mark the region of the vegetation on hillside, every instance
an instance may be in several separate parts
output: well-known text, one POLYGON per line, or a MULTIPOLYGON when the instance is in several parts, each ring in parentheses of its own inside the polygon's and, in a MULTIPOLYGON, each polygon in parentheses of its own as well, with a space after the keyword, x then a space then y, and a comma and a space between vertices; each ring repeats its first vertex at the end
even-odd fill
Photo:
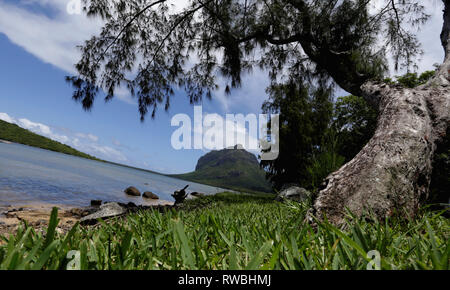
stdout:
MULTIPOLYGON (((288 269, 366 269, 374 257, 369 254, 380 253, 380 269, 449 269, 450 245, 448 241, 450 230, 450 222, 438 212, 422 212, 417 219, 408 221, 393 219, 382 221, 371 221, 367 219, 353 219, 344 231, 324 222, 315 227, 303 222, 308 204, 274 202, 272 197, 223 193, 186 202, 183 210, 160 213, 156 211, 139 212, 124 219, 110 220, 102 223, 101 227, 81 227, 77 225, 66 235, 59 234, 55 229, 57 223, 55 211, 45 236, 24 225, 15 236, 4 238, 5 244, 0 247, 0 269, 62 269, 77 265, 73 260, 76 254, 67 255, 71 250, 79 251, 80 262, 78 266, 82 269, 288 269)), ((371 268, 376 268, 377 264, 371 264, 371 268)))
POLYGON ((239 191, 268 192, 273 191, 270 185, 265 179, 265 172, 259 166, 256 156, 242 149, 225 149, 218 151, 212 151, 201 157, 198 161, 195 171, 190 173, 178 175, 171 175, 174 177, 186 180, 239 191))
POLYGON ((85 153, 79 151, 69 146, 34 133, 28 130, 22 128, 16 125, 0 120, 0 139, 1 139, 34 147, 36 147, 52 151, 94 160, 101 161, 95 157, 89 155, 85 153))

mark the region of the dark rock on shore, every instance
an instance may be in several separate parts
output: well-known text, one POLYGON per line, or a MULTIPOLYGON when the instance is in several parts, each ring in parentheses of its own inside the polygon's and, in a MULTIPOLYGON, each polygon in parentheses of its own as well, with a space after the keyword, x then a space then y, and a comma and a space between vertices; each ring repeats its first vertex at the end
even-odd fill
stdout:
POLYGON ((119 205, 124 206, 127 208, 134 208, 138 206, 134 203, 132 202, 127 203, 126 205, 124 205, 120 203, 119 204, 119 205))
POLYGON ((206 194, 197 192, 193 192, 189 194, 186 199, 189 200, 197 199, 202 197, 206 196, 206 194))
POLYGON ((98 210, 98 207, 88 207, 86 208, 74 208, 68 211, 65 215, 67 217, 73 216, 77 217, 82 218, 94 213, 98 210))
MULTIPOLYGON (((100 208, 95 208, 93 207, 89 208, 90 214, 85 216, 80 219, 80 223, 83 225, 93 225, 97 223, 100 218, 104 220, 111 218, 124 216, 130 213, 135 213, 141 211, 152 210, 156 210, 162 213, 172 208, 172 205, 161 205, 147 206, 137 205, 131 202, 126 204, 122 203, 110 202, 112 203, 106 203, 100 206, 100 208)), ((81 210, 84 215, 85 210, 81 210)))
POLYGON ((84 217, 80 219, 80 223, 84 225, 85 224, 92 224, 96 223, 99 218, 105 219, 122 215, 126 213, 127 212, 126 208, 123 207, 117 203, 111 202, 113 203, 107 203, 100 206, 100 210, 94 213, 84 217))
POLYGON ((156 200, 160 198, 155 194, 151 192, 147 191, 148 192, 144 192, 143 197, 146 198, 152 199, 156 200))
POLYGON ((280 192, 276 198, 277 201, 282 201, 286 199, 295 201, 300 202, 302 202, 308 199, 311 195, 311 193, 307 190, 298 186, 292 185, 288 185, 290 186, 284 186, 284 187, 280 192))
POLYGON ((24 208, 15 208, 11 209, 2 213, 2 214, 8 218, 13 218, 17 217, 17 214, 15 213, 23 212, 24 210, 24 208))
POLYGON ((102 200, 91 200, 91 201, 90 205, 93 206, 98 207, 102 204, 102 200))
POLYGON ((131 186, 127 188, 124 192, 129 195, 132 196, 141 196, 141 195, 140 191, 136 188, 132 186, 131 186))

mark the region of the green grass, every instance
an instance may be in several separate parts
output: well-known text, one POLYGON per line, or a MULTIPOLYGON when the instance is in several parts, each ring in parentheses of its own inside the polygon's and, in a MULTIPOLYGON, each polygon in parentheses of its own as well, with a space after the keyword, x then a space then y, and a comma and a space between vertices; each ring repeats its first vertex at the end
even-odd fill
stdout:
POLYGON ((407 222, 393 219, 382 222, 369 222, 358 220, 349 223, 346 230, 340 230, 326 223, 321 223, 315 228, 303 222, 308 206, 291 203, 284 204, 273 202, 269 196, 239 195, 224 193, 187 202, 181 212, 170 211, 164 214, 154 211, 141 212, 130 216, 126 219, 109 221, 96 228, 74 227, 70 233, 62 236, 55 231, 56 219, 54 212, 46 237, 25 226, 13 237, 5 240, 6 244, 0 247, 0 269, 65 269, 69 261, 67 255, 70 250, 80 251, 80 265, 82 269, 366 269, 369 260, 366 253, 375 249, 381 254, 381 269, 449 269, 449 220, 436 212, 424 212, 416 219, 407 222))

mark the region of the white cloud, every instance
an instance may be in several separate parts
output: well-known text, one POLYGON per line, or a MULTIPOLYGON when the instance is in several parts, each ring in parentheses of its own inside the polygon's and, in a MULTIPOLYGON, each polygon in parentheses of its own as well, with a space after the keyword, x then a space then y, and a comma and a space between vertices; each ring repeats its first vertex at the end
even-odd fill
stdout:
POLYGON ((34 132, 46 135, 51 135, 52 133, 49 127, 43 124, 37 123, 35 123, 27 119, 22 118, 17 121, 17 125, 18 125, 23 128, 27 129, 34 132))
MULTIPOLYGON (((77 74, 74 65, 80 60, 81 54, 77 47, 92 36, 99 33, 103 23, 100 19, 89 18, 83 14, 69 14, 67 11, 67 6, 70 0, 21 0, 16 3, 10 4, 0 1, 0 32, 6 35, 10 41, 24 49, 44 62, 52 65, 70 74, 77 74), (32 5, 38 6, 47 9, 52 12, 50 16, 31 9, 32 5)), ((116 98, 129 104, 137 105, 136 101, 132 99, 127 89, 119 87, 116 92, 116 98)), ((177 1, 177 7, 181 7, 177 1)), ((184 0, 181 4, 185 5, 184 0)))
MULTIPOLYGON (((70 1, 58 0, 22 0, 16 5, 0 2, 0 32, 6 35, 11 42, 23 48, 28 52, 43 61, 63 70, 69 74, 76 74, 75 65, 80 58, 81 54, 77 47, 92 36, 96 34, 100 31, 102 24, 102 20, 89 18, 84 15, 71 14, 67 13, 67 5, 70 1), (49 8, 56 13, 52 17, 27 9, 29 5, 38 5, 45 8, 49 8)), ((121 100, 129 104, 136 104, 135 100, 132 99, 128 91, 124 88, 118 88, 116 93, 117 99, 121 100)))
POLYGON ((104 159, 106 159, 117 162, 129 162, 128 158, 119 150, 107 146, 100 143, 100 138, 94 134, 88 133, 73 132, 68 129, 61 129, 40 123, 31 121, 24 118, 17 119, 5 113, 0 113, 0 119, 9 123, 15 124, 25 129, 72 147, 82 152, 104 159))
POLYGON ((83 15, 69 15, 66 10, 67 1, 57 0, 27 0, 14 5, 0 2, 0 32, 5 34, 11 41, 37 57, 43 61, 51 64, 69 73, 75 73, 74 65, 78 60, 80 53, 76 47, 92 35, 98 32, 101 27, 101 21, 90 19, 83 15), (32 10, 25 8, 30 4, 39 5, 43 7, 50 8, 56 12, 52 19, 47 15, 30 11, 32 10))
POLYGON ((92 134, 88 134, 88 138, 92 141, 94 142, 98 142, 99 141, 99 137, 96 136, 92 134))
POLYGON ((9 123, 14 123, 14 121, 8 114, 4 113, 0 113, 0 120, 2 120, 9 123))
POLYGON ((137 105, 136 99, 135 101, 130 94, 130 92, 124 87, 117 87, 115 91, 115 97, 129 104, 133 105, 137 105))
POLYGON ((98 142, 99 139, 100 138, 92 134, 76 133, 75 132, 75 136, 79 138, 86 139, 87 139, 94 142, 98 142))
POLYGON ((111 158, 120 162, 125 162, 129 160, 119 151, 108 146, 101 146, 97 144, 93 143, 91 144, 85 148, 89 148, 93 151, 105 156, 109 156, 111 158))
POLYGON ((213 101, 217 102, 221 107, 222 111, 226 113, 243 112, 248 112, 256 114, 260 113, 262 104, 268 97, 266 90, 270 83, 268 76, 266 72, 258 68, 251 73, 245 74, 242 77, 241 87, 237 89, 232 89, 230 95, 227 95, 224 90, 226 84, 224 79, 221 78, 219 90, 214 93, 213 97, 213 101))

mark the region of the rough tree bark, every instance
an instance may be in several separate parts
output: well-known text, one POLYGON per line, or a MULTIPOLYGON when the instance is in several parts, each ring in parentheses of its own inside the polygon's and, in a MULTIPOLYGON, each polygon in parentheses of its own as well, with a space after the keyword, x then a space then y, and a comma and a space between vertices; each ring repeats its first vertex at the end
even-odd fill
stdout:
POLYGON ((325 187, 319 193, 314 203, 315 215, 320 219, 326 216, 331 223, 338 225, 343 223, 347 210, 359 216, 368 211, 375 214, 377 218, 383 218, 397 214, 413 217, 416 213, 420 205, 428 196, 428 192, 432 170, 432 159, 438 143, 445 137, 450 121, 450 43, 449 39, 450 23, 450 0, 445 0, 444 22, 441 38, 446 57, 444 62, 438 69, 434 78, 425 85, 412 89, 403 88, 380 83, 368 82, 361 87, 366 99, 371 102, 378 104, 380 114, 376 131, 373 137, 355 158, 338 170, 327 177, 325 183, 325 187))

